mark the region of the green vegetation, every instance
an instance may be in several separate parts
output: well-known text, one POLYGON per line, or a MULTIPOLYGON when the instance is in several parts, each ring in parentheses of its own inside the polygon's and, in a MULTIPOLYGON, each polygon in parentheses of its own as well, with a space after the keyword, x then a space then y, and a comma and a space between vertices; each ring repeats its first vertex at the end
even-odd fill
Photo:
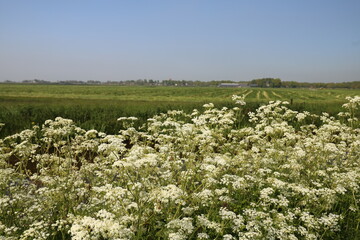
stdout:
MULTIPOLYGON (((243 126, 245 100, 240 96, 233 96, 236 108, 217 108, 212 104, 204 104, 205 111, 193 110, 190 114, 175 110, 152 117, 142 129, 131 127, 137 120, 133 117, 122 117, 117 120, 126 128, 113 136, 94 130, 85 130, 75 125, 72 120, 58 117, 54 120, 48 120, 40 127, 36 125, 19 133, 0 139, 0 235, 2 239, 97 240, 121 239, 126 240, 174 240, 217 239, 221 240, 304 239, 360 239, 360 145, 359 118, 354 117, 360 108, 360 96, 348 97, 341 114, 335 117, 326 113, 319 115, 291 110, 288 103, 277 101, 262 106, 249 113, 248 128, 243 126)), ((264 90, 259 96, 270 97, 270 93, 264 90)))
POLYGON ((213 102, 216 106, 234 106, 230 99, 233 94, 246 96, 247 105, 245 109, 246 113, 271 100, 282 100, 290 102, 292 109, 301 111, 305 110, 316 113, 327 112, 334 114, 340 111, 341 106, 345 101, 345 97, 359 95, 360 90, 316 89, 250 88, 189 87, 135 86, 78 85, 0 84, 0 122, 6 123, 0 134, 0 138, 30 127, 34 124, 40 124, 48 119, 53 119, 59 116, 72 119, 81 127, 87 129, 95 129, 111 134, 117 133, 121 129, 121 125, 115 120, 120 116, 136 116, 141 120, 137 122, 138 126, 142 125, 147 119, 156 114, 172 109, 179 109, 189 112, 194 108, 201 109, 204 103, 213 102))
MULTIPOLYGON (((25 80, 21 83, 33 84, 56 85, 105 85, 130 86, 175 86, 208 87, 214 87, 218 86, 223 83, 235 83, 254 87, 289 88, 327 88, 331 89, 335 88, 350 89, 360 89, 360 81, 345 82, 337 83, 316 83, 306 82, 286 81, 282 81, 278 78, 262 78, 258 79, 254 79, 250 81, 244 81, 238 82, 230 80, 195 81, 189 80, 164 80, 140 79, 136 80, 114 81, 110 81, 104 82, 93 80, 83 81, 75 80, 71 80, 52 82, 49 81, 36 79, 32 80, 25 80)), ((17 83, 15 82, 7 81, 4 83, 17 83)))
POLYGON ((251 81, 251 84, 253 84, 257 86, 258 87, 265 87, 280 88, 282 84, 281 79, 277 78, 264 78, 260 79, 255 79, 251 81))

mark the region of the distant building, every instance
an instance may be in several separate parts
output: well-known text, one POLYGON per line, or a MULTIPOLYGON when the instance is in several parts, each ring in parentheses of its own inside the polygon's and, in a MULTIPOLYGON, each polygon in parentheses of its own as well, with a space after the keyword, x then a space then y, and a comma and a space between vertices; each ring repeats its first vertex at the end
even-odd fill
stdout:
POLYGON ((244 87, 248 87, 250 86, 246 83, 222 83, 217 86, 219 87, 231 87, 235 88, 244 87))

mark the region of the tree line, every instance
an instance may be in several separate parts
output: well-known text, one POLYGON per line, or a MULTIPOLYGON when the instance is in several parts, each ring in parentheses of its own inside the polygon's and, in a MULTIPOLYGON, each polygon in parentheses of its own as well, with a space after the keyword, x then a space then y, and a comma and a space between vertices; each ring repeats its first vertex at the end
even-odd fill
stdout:
MULTIPOLYGON (((250 81, 243 81, 221 80, 202 81, 196 80, 174 80, 170 79, 166 80, 140 79, 135 80, 113 81, 107 81, 89 80, 85 81, 75 80, 50 81, 36 79, 30 80, 24 80, 20 82, 20 83, 31 84, 47 84, 70 85, 109 85, 132 86, 178 86, 201 87, 212 87, 219 86, 224 83, 234 83, 241 84, 241 87, 247 86, 248 87, 275 88, 337 88, 360 89, 360 81, 345 82, 337 83, 317 83, 289 81, 283 81, 279 78, 261 78, 257 79, 254 79, 250 81)), ((19 83, 8 80, 3 83, 19 83)))

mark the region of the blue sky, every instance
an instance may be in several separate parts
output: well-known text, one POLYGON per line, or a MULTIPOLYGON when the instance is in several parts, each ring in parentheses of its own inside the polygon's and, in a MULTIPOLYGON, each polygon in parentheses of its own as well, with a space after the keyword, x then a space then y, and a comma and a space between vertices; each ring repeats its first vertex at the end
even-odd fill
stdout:
POLYGON ((151 1, 139 0, 64 0, 60 1, 38 0, 0 0, 0 81, 9 80, 18 81, 37 78, 51 81, 76 79, 81 80, 112 80, 143 79, 216 80, 248 81, 255 78, 270 77, 278 77, 285 81, 326 82, 360 81, 360 0, 250 0, 246 1, 216 0, 155 0, 151 1))

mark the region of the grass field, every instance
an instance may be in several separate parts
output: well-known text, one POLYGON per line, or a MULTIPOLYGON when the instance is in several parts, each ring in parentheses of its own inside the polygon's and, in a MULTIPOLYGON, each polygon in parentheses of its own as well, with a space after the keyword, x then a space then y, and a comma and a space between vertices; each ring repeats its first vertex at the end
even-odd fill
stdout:
POLYGON ((207 102, 211 101, 218 102, 228 101, 233 94, 242 95, 246 95, 247 102, 266 102, 269 100, 288 100, 293 99, 298 102, 318 103, 326 101, 337 102, 341 103, 345 101, 344 98, 349 95, 352 96, 360 93, 360 90, 326 89, 272 89, 250 88, 228 88, 206 87, 191 88, 187 87, 157 87, 125 86, 67 85, 37 85, 15 84, 0 84, 0 95, 3 99, 7 97, 47 98, 62 99, 78 99, 115 100, 159 101, 184 102, 207 102))
POLYGON ((196 88, 184 87, 158 87, 85 85, 40 85, 18 84, 0 84, 0 122, 5 123, 5 126, 0 133, 0 138, 30 127, 34 124, 41 124, 48 119, 53 119, 58 116, 72 119, 80 126, 86 129, 94 128, 109 133, 116 133, 121 127, 115 119, 122 116, 135 116, 140 119, 139 125, 154 115, 172 109, 179 109, 190 111, 195 108, 200 109, 204 103, 213 102, 217 107, 228 106, 234 106, 230 98, 234 94, 246 96, 247 107, 246 111, 250 111, 271 100, 280 100, 292 102, 291 108, 298 110, 305 110, 316 113, 327 112, 334 114, 340 111, 346 96, 360 95, 360 90, 326 89, 272 89, 250 88, 232 88, 200 87, 196 88))

